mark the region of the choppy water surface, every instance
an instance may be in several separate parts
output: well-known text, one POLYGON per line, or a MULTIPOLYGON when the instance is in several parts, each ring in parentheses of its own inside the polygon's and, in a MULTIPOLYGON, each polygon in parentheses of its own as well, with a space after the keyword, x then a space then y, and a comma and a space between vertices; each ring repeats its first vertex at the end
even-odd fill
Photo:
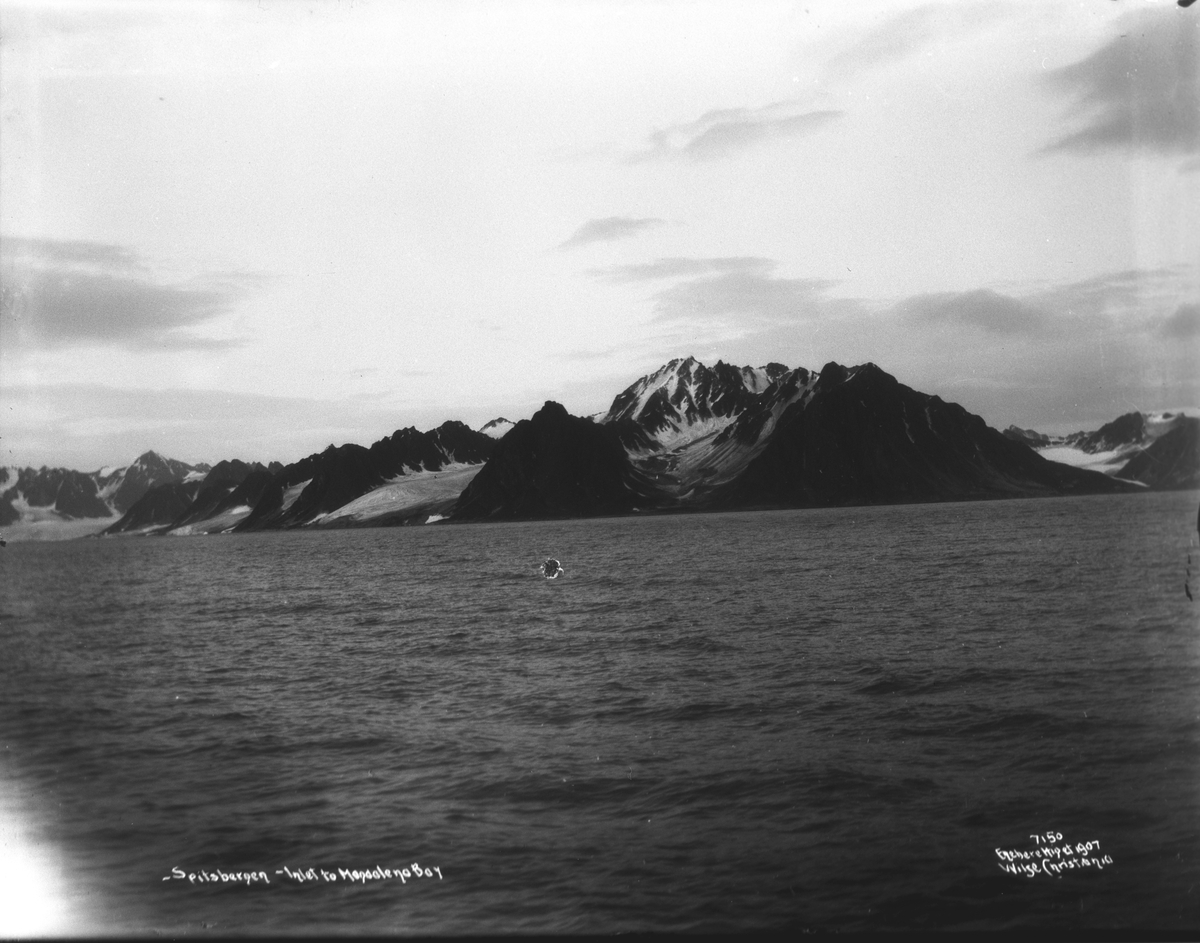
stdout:
POLYGON ((477 933, 559 931, 1200 926, 1200 610, 1182 592, 1189 546, 1197 574, 1196 492, 1176 494, 603 520, 11 545, 0 554, 0 772, 24 799, 29 825, 61 854, 72 904, 97 928, 133 931, 477 933), (1001 871, 995 849, 1032 849, 1031 834, 1052 831, 1071 843, 1097 840, 1112 864, 1028 879, 1001 871), (279 869, 404 867, 440 867, 441 878, 297 883, 279 869), (266 871, 270 885, 192 884, 171 871, 266 871), (547 582, 535 570, 546 554, 562 559, 567 576, 547 582))

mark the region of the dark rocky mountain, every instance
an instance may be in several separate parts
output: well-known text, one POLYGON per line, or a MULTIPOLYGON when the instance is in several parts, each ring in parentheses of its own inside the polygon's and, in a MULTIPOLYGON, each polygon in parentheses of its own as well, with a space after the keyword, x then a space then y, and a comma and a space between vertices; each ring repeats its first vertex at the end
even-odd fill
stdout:
POLYGON ((1006 437, 958 405, 910 389, 872 363, 850 368, 831 362, 819 372, 816 383, 782 413, 765 446, 738 477, 713 495, 717 507, 818 506, 937 501, 1131 490, 1129 486, 1101 474, 1046 461, 1027 446, 1006 437))
POLYGON ((284 466, 278 462, 273 462, 265 468, 259 466, 253 469, 216 507, 212 513, 216 515, 234 508, 246 506, 252 508, 256 506, 271 483, 275 475, 282 471, 284 466))
POLYGON ((98 487, 118 514, 123 514, 153 486, 173 481, 181 481, 200 472, 206 473, 211 469, 205 464, 191 465, 172 459, 165 458, 153 451, 147 451, 136 459, 131 465, 108 472, 104 470, 94 473, 98 487))
POLYGON ((1177 416, 1173 428, 1159 437, 1115 473, 1118 478, 1140 482, 1155 490, 1179 490, 1200 488, 1200 418, 1177 416))
POLYGON ((0 493, 0 522, 12 524, 22 516, 13 503, 22 500, 29 506, 53 511, 65 519, 112 517, 112 511, 102 498, 93 475, 61 468, 43 467, 39 469, 25 468, 17 471, 14 482, 10 469, 3 469, 5 489, 0 493))
POLYGON ((619 394, 601 421, 617 432, 634 466, 655 487, 657 508, 703 508, 715 489, 733 479, 757 452, 782 408, 803 393, 812 378, 807 369, 790 370, 777 362, 760 367, 736 367, 720 362, 711 370, 691 357, 673 361, 638 381, 619 394))
POLYGON ((249 464, 240 460, 226 460, 220 462, 211 469, 200 484, 200 488, 190 506, 180 515, 171 521, 173 528, 208 519, 232 506, 228 500, 245 479, 257 471, 261 480, 268 470, 259 463, 249 464))
POLYGON ((1123 447, 1141 445, 1146 441, 1148 434, 1145 416, 1139 412, 1130 412, 1104 425, 1100 429, 1090 433, 1081 432, 1066 436, 1066 443, 1091 454, 1119 449, 1123 447))
POLYGON ((145 453, 129 466, 87 473, 61 468, 0 468, 0 525, 12 524, 22 519, 22 503, 26 512, 65 520, 119 517, 151 488, 157 485, 197 476, 208 469, 207 465, 192 466, 175 460, 165 459, 151 451, 145 453))
POLYGON ((647 499, 650 490, 644 478, 635 470, 615 428, 570 415, 560 404, 548 401, 530 420, 521 420, 499 441, 489 461, 461 494, 451 516, 459 520, 530 518, 560 518, 611 515, 631 512, 647 499))
MULTIPOLYGON (((621 392, 598 425, 569 415, 560 405, 549 403, 529 422, 518 423, 462 495, 452 515, 454 519, 564 517, 649 510, 819 506, 937 501, 1129 491, 1138 487, 1098 472, 1047 461, 1024 443, 999 432, 958 405, 910 389, 872 363, 850 368, 831 362, 818 373, 771 364, 761 368, 707 367, 691 358, 673 361, 621 392)), ((1130 433, 1132 422, 1124 421, 1094 435, 1092 444, 1130 433)))
POLYGON ((114 535, 132 532, 161 533, 212 518, 232 508, 255 503, 274 473, 282 469, 283 465, 274 461, 269 469, 258 463, 248 463, 238 460, 221 461, 202 479, 195 477, 152 487, 114 524, 102 531, 100 535, 114 535))
POLYGON ((414 428, 402 429, 366 448, 358 445, 329 446, 324 452, 312 455, 280 470, 264 488, 250 515, 234 529, 241 531, 293 527, 308 523, 322 515, 331 512, 399 476, 415 472, 440 470, 451 464, 478 464, 486 460, 499 441, 458 421, 449 421, 434 430, 420 432, 414 428))
POLYGON ((151 528, 168 529, 171 523, 186 513, 201 488, 201 481, 195 479, 188 481, 175 481, 153 487, 146 492, 125 513, 119 520, 102 531, 101 535, 113 535, 145 530, 151 528))

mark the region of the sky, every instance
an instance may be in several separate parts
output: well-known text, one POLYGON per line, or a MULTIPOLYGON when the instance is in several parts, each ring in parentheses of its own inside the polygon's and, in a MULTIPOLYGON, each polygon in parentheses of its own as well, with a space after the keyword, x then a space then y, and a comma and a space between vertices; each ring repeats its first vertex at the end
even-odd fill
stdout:
POLYGON ((296 460, 331 444, 369 444, 401 427, 527 418, 550 398, 580 416, 604 411, 621 389, 675 357, 807 368, 872 361, 910 387, 959 403, 1001 430, 1012 424, 1052 433, 1094 428, 1130 410, 1175 410, 1200 406, 1200 9, 1161 0, 1002 0, 810 2, 242 0, 0 3, 0 465, 94 468, 128 463, 147 448, 187 462, 296 460))

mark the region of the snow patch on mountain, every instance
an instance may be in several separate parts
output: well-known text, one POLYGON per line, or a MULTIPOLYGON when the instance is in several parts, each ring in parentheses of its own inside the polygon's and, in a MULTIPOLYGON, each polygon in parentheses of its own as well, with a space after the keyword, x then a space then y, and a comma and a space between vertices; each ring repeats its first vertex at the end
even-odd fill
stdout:
POLYGON ((502 438, 508 431, 514 427, 515 423, 503 417, 499 417, 490 421, 477 430, 495 439, 502 438))
POLYGON ((37 541, 55 541, 75 539, 96 534, 112 523, 112 518, 72 518, 55 510, 53 505, 33 506, 18 492, 9 500, 15 511, 20 515, 19 519, 3 527, 2 531, 5 539, 12 542, 37 541))
POLYGON ((1037 449, 1040 455, 1048 460, 1076 467, 1099 471, 1110 474, 1127 461, 1130 453, 1129 449, 1120 450, 1116 449, 1093 453, 1089 453, 1071 446, 1052 446, 1045 448, 1037 449))
POLYGON ((200 534, 214 534, 230 532, 234 527, 248 516, 252 509, 250 505, 241 505, 226 510, 218 514, 200 521, 167 531, 170 536, 188 536, 200 534))
POLYGON ((311 478, 285 489, 282 499, 280 511, 285 511, 291 507, 299 497, 306 487, 312 482, 311 478))
POLYGON ((697 444, 704 440, 711 439, 737 420, 737 415, 713 416, 702 418, 681 426, 668 426, 654 436, 659 445, 659 450, 674 451, 690 444, 697 444))
POLYGON ((424 513, 441 518, 453 505, 463 490, 482 468, 481 464, 454 463, 444 466, 441 470, 416 472, 400 475, 381 486, 331 512, 318 515, 306 525, 357 524, 387 516, 396 517, 424 513))

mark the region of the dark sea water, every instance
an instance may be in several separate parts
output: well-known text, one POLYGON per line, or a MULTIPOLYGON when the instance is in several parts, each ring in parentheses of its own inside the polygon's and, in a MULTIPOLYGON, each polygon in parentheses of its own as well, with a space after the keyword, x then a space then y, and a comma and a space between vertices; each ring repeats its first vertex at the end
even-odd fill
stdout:
POLYGON ((1197 574, 1196 492, 1044 500, 188 538, 111 539, 7 546, 0 558, 0 773, 30 833, 56 854, 68 907, 87 932, 246 933, 444 933, 686 931, 785 928, 825 930, 1200 927, 1200 606, 1183 593, 1189 551, 1197 574), (1057 847, 1098 841, 1094 865, 1028 877, 1004 872, 995 850, 1030 850, 1048 832, 1057 847), (277 873, 284 869, 409 869, 409 878, 301 882, 277 873), (270 884, 193 883, 179 873, 264 871, 270 884), (566 576, 547 582, 535 570, 547 554, 563 560, 566 576))

